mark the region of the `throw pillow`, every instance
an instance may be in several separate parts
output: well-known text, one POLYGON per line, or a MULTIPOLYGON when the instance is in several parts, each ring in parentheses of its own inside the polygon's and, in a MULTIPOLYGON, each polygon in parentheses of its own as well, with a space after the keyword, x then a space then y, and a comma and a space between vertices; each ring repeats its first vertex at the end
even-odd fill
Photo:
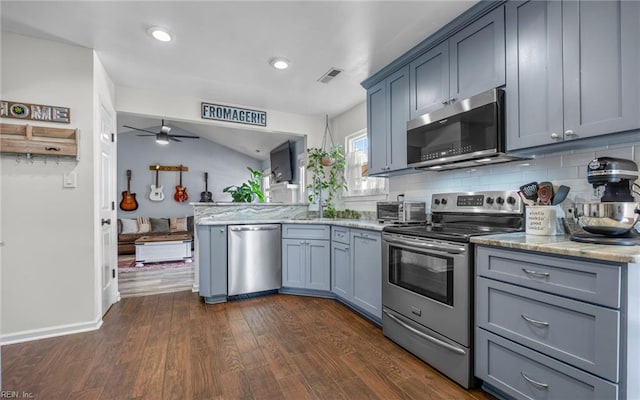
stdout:
POLYGON ((187 231, 192 232, 194 231, 194 216, 188 216, 187 219, 187 231))
POLYGON ((168 233, 170 232, 169 227, 169 220, 165 218, 150 218, 151 226, 151 232, 156 233, 168 233))
POLYGON ((124 234, 137 233, 138 231, 138 224, 136 219, 131 219, 123 218, 121 219, 122 225, 122 229, 121 233, 124 234))
POLYGON ((147 233, 151 232, 151 223, 149 218, 143 217, 139 217, 137 218, 138 226, 138 233, 147 233))
POLYGON ((186 217, 180 217, 176 218, 171 218, 169 219, 170 223, 170 231, 173 232, 178 232, 187 231, 187 221, 186 217))

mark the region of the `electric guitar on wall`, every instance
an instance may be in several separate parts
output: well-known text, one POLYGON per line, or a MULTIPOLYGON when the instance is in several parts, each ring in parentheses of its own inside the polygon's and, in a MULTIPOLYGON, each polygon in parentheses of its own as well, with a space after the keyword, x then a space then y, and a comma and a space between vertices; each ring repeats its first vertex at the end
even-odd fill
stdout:
POLYGON ((205 191, 201 192, 201 195, 200 202, 213 202, 212 194, 208 189, 208 173, 206 172, 204 173, 205 187, 205 191))
POLYGON ((163 192, 163 187, 159 185, 158 180, 159 170, 159 166, 160 165, 156 166, 156 174, 155 185, 151 184, 151 190, 149 195, 149 199, 152 201, 160 201, 164 200, 165 196, 163 192))
POLYGON ((180 165, 180 181, 178 186, 176 186, 176 191, 174 195, 174 200, 178 202, 184 202, 188 199, 188 195, 186 191, 186 187, 182 187, 182 165, 180 165))
POLYGON ((126 170, 127 178, 127 190, 122 192, 122 199, 119 206, 123 211, 133 211, 138 208, 138 204, 136 200, 136 194, 131 192, 130 188, 131 174, 131 170, 126 170))

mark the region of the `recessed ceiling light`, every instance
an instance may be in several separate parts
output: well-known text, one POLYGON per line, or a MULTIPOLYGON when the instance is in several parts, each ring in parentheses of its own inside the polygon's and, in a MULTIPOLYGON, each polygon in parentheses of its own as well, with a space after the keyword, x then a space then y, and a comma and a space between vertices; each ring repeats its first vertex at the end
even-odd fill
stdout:
POLYGON ((148 29, 148 33, 154 38, 159 41, 165 42, 169 42, 173 40, 173 38, 166 28, 158 27, 159 26, 154 26, 148 29))
POLYGON ((287 69, 289 65, 289 61, 283 58, 272 58, 269 62, 274 68, 282 70, 287 69))

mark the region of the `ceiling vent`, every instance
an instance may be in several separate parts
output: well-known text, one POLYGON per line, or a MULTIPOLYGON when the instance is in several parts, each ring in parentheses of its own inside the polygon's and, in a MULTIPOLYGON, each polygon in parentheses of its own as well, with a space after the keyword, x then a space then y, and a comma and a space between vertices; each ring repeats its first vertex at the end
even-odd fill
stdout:
POLYGON ((332 80, 339 74, 343 71, 343 70, 333 67, 318 79, 318 82, 324 83, 328 83, 332 80))

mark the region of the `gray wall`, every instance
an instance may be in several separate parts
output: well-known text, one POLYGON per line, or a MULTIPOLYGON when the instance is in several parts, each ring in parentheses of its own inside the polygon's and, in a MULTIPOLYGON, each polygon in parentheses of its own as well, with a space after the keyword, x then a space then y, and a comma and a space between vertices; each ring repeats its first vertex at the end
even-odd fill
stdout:
POLYGON ((204 171, 209 173, 209 191, 212 192, 214 201, 231 201, 231 195, 222 192, 223 188, 232 185, 239 185, 249 179, 250 175, 247 166, 261 170, 263 162, 205 139, 194 140, 185 138, 181 143, 173 142, 165 146, 156 144, 153 137, 140 137, 128 132, 118 135, 118 160, 117 165, 118 205, 122 198, 120 193, 126 189, 126 169, 132 169, 131 191, 136 194, 136 199, 139 205, 137 210, 130 212, 123 211, 118 208, 118 218, 133 218, 138 216, 153 217, 173 217, 193 215, 192 207, 188 202, 199 202, 200 194, 204 189, 204 171), (189 168, 188 172, 183 173, 182 184, 186 187, 189 198, 186 203, 179 203, 174 200, 175 186, 179 184, 179 172, 160 172, 159 183, 164 189, 165 199, 161 202, 154 202, 149 200, 150 185, 155 183, 155 172, 149 170, 149 165, 155 164, 176 166, 181 164, 189 168))

